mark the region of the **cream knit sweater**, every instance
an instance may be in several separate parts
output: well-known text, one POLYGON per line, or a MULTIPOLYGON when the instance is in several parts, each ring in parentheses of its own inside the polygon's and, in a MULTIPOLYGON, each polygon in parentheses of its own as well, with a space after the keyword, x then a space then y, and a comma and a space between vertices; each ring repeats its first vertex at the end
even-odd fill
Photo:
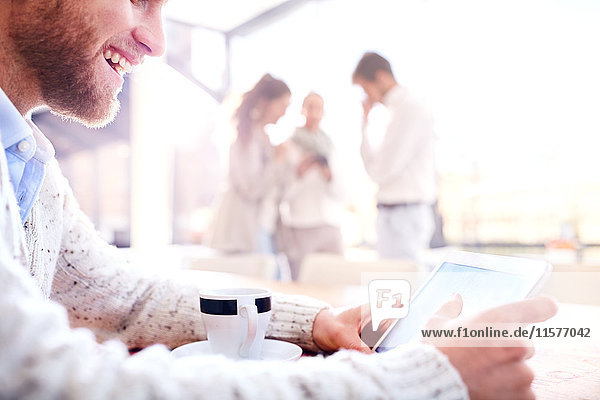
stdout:
MULTIPOLYGON (((325 359, 320 357, 306 358, 294 363, 245 361, 237 363, 218 356, 196 357, 174 360, 164 345, 152 346, 134 356, 128 356, 127 347, 144 347, 158 342, 170 347, 205 338, 197 307, 197 289, 147 277, 121 260, 115 249, 103 242, 80 210, 55 160, 50 163, 41 192, 23 229, 16 208, 16 201, 9 181, 6 161, 3 151, 0 155, 0 321, 0 397, 42 399, 136 399, 159 398, 182 399, 353 398, 455 399, 467 397, 466 389, 458 374, 445 357, 434 348, 422 345, 373 356, 344 351, 325 359), (99 345, 91 331, 104 343, 99 345), (71 329, 79 326, 93 329, 71 329)), ((324 305, 308 298, 275 297, 269 337, 296 342, 306 348, 315 349, 311 334, 314 317, 324 305)))

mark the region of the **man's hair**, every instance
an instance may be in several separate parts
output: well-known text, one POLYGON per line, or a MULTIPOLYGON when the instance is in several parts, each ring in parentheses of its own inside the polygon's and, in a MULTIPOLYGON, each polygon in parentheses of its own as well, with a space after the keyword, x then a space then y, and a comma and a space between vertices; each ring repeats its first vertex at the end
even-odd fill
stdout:
POLYGON ((375 81, 375 76, 377 71, 381 70, 388 73, 393 77, 393 73, 389 61, 380 55, 374 52, 367 52, 362 56, 355 69, 352 76, 353 82, 360 78, 370 81, 375 81))

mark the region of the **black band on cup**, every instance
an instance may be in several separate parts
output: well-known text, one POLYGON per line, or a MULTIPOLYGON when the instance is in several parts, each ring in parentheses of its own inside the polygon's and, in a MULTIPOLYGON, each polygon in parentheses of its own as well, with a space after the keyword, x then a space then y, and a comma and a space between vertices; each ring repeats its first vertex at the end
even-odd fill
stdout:
MULTIPOLYGON (((237 300, 233 299, 229 300, 211 299, 200 298, 200 309, 202 313, 213 315, 237 315, 237 300)), ((258 313, 263 313, 271 311, 271 297, 255 298, 255 303, 258 313)))
POLYGON ((259 298, 255 299, 255 304, 257 308, 257 313, 262 313, 271 311, 271 297, 266 297, 264 298, 259 298))
POLYGON ((213 315, 237 315, 237 300, 221 300, 200 298, 200 308, 202 313, 213 315))

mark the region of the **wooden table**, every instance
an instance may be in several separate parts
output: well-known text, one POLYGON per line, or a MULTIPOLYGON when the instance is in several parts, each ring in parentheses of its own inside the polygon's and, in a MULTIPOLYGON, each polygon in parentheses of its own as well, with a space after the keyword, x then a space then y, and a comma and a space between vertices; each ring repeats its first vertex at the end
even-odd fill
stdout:
MULTIPOLYGON (((560 303, 557 315, 543 324, 535 324, 540 327, 569 328, 591 328, 590 339, 579 338, 575 339, 564 338, 533 340, 536 344, 536 353, 529 362, 536 375, 533 385, 537 397, 544 400, 575 399, 600 399, 600 306, 596 306, 560 303)), ((334 306, 342 306, 362 304, 368 301, 366 290, 359 286, 333 286, 307 285, 290 282, 267 281, 230 274, 216 272, 181 270, 176 273, 175 279, 193 282, 206 287, 216 288, 235 287, 260 287, 287 294, 298 295, 306 295, 325 301, 334 306)))
POLYGON ((590 339, 584 338, 571 339, 567 338, 560 338, 548 340, 544 339, 534 340, 536 344, 536 354, 529 362, 535 373, 536 377, 533 383, 534 390, 539 399, 549 400, 568 399, 600 399, 600 306, 595 306, 560 303, 557 315, 543 324, 535 324, 548 327, 591 328, 590 339))

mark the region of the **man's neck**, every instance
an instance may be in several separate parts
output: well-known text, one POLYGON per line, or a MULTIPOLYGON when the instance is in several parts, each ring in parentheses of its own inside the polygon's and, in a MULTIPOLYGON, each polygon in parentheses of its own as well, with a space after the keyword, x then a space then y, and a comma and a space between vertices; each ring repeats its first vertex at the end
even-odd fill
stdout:
POLYGON ((0 42, 3 44, 0 47, 0 65, 4 66, 0 70, 0 87, 20 113, 24 116, 29 114, 33 109, 43 105, 42 98, 37 82, 37 78, 31 72, 27 73, 28 69, 20 62, 19 57, 13 49, 12 42, 8 33, 8 25, 5 23, 7 14, 3 13, 0 17, 0 42))
MULTIPOLYGON (((38 93, 39 91, 35 85, 31 84, 33 77, 29 78, 22 74, 16 73, 8 68, 8 69, 0 71, 0 87, 5 93, 10 100, 17 109, 21 115, 26 116, 35 108, 42 106, 41 101, 34 100, 42 97, 39 95, 31 95, 34 93, 38 93)), ((0 55, 0 65, 9 65, 11 61, 8 61, 0 55)))
POLYGON ((392 79, 382 82, 382 99, 383 99, 387 96, 391 89, 392 89, 397 86, 397 82, 392 78, 392 79))

